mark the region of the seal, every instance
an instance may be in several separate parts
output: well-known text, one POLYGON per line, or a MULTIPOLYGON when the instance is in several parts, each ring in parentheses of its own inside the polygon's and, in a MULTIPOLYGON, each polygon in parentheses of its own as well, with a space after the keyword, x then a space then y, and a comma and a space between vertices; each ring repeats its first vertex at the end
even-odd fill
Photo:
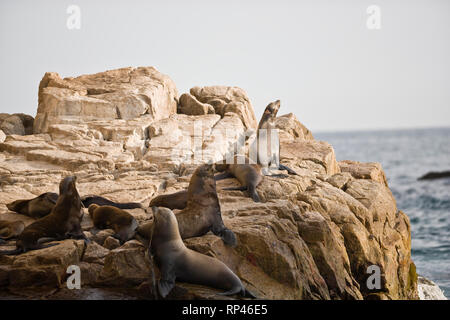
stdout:
POLYGON ((21 221, 0 221, 0 239, 4 240, 8 240, 12 238, 14 238, 20 235, 23 231, 25 227, 24 223, 21 221))
MULTIPOLYGON (((212 164, 205 164, 198 167, 194 172, 190 180, 187 192, 187 204, 185 208, 176 214, 179 229, 182 239, 201 236, 211 231, 216 235, 222 238, 225 244, 234 247, 237 243, 236 236, 230 229, 226 228, 222 220, 220 204, 217 194, 214 176, 214 169, 212 164)), ((140 236, 149 239, 153 221, 151 220, 138 226, 137 232, 140 236)))
POLYGON ((230 164, 224 163, 225 161, 215 164, 215 170, 223 173, 215 176, 216 181, 232 177, 236 178, 240 183, 242 187, 237 187, 225 188, 222 190, 238 190, 242 191, 247 190, 251 198, 256 202, 260 202, 260 199, 257 192, 256 193, 256 188, 262 180, 263 176, 261 172, 261 166, 257 164, 250 164, 250 160, 248 158, 241 156, 237 155, 233 158, 233 162, 230 164))
POLYGON ((257 163, 261 165, 263 175, 267 175, 285 177, 285 175, 269 174, 269 167, 281 170, 286 170, 289 174, 298 175, 295 171, 280 163, 280 145, 275 122, 277 113, 280 107, 280 100, 273 101, 267 105, 258 125, 257 136, 251 147, 253 150, 257 149, 257 163))
POLYGON ((49 214, 55 205, 58 198, 58 194, 50 192, 46 192, 32 199, 24 200, 17 200, 7 204, 7 208, 11 211, 26 215, 30 217, 39 219, 49 214))
POLYGON ((186 190, 182 190, 174 193, 160 195, 154 198, 150 201, 149 207, 157 206, 158 207, 164 207, 168 208, 172 210, 175 209, 179 209, 181 210, 185 208, 187 204, 188 198, 188 191, 186 190))
POLYGON ((0 251, 0 255, 11 255, 23 253, 32 250, 47 248, 59 244, 51 244, 43 245, 43 243, 51 241, 67 239, 68 238, 83 239, 87 242, 89 241, 81 230, 81 221, 83 217, 82 205, 80 197, 76 188, 76 176, 69 176, 61 180, 59 187, 59 196, 56 204, 50 213, 44 217, 27 226, 17 238, 15 250, 4 251, 0 251))
POLYGON ((190 180, 188 188, 188 198, 186 207, 175 215, 178 221, 180 234, 183 239, 194 237, 201 236, 211 231, 216 235, 222 238, 225 244, 234 247, 237 242, 235 235, 232 231, 225 227, 222 218, 220 205, 216 189, 216 183, 214 177, 214 164, 202 164, 194 172, 190 180))
POLYGON ((91 204, 88 209, 89 215, 93 221, 95 229, 90 232, 95 234, 97 230, 96 229, 113 229, 116 233, 112 236, 116 238, 120 241, 121 245, 122 244, 127 241, 134 237, 138 224, 136 220, 132 215, 125 211, 121 209, 117 208, 113 206, 100 206, 96 204, 91 204))
POLYGON ((232 295, 239 294, 245 297, 256 298, 253 294, 245 288, 237 275, 220 260, 202 254, 187 248, 184 244, 180 235, 177 219, 174 214, 170 209, 161 207, 153 207, 154 225, 152 235, 151 243, 149 247, 149 256, 154 256, 161 275, 158 284, 158 292, 164 299, 168 295, 175 285, 175 280, 196 284, 208 286, 226 291, 218 294, 223 295, 232 295))

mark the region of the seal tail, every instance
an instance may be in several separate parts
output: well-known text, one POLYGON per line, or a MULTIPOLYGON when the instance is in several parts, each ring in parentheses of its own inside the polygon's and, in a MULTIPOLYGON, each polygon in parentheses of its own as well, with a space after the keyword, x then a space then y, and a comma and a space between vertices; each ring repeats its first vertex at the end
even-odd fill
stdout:
POLYGON ((92 204, 96 204, 100 206, 106 205, 113 206, 120 209, 127 209, 142 208, 142 205, 139 203, 130 202, 126 203, 117 203, 100 196, 87 196, 82 199, 82 201, 83 205, 87 208, 92 204))
POLYGON ((295 171, 286 166, 282 164, 279 164, 279 168, 280 170, 284 170, 288 171, 289 174, 294 175, 298 175, 295 171))

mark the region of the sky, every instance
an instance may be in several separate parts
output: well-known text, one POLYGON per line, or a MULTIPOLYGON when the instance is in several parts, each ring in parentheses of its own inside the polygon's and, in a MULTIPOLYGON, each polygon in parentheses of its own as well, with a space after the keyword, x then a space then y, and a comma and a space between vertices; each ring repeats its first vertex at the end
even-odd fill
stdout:
POLYGON ((129 66, 154 66, 174 80, 180 95, 195 86, 219 85, 238 86, 247 91, 258 121, 267 103, 277 99, 282 100, 279 114, 294 113, 301 122, 314 132, 450 126, 450 0, 372 0, 255 1, 221 1, 211 0, 171 1, 29 0, 0 0, 0 112, 36 114, 38 85, 45 72, 54 71, 65 77, 94 73, 129 66), (68 29, 67 22, 71 15, 66 11, 71 4, 80 8, 80 28, 68 29), (373 5, 377 6, 377 11, 366 10, 373 5))

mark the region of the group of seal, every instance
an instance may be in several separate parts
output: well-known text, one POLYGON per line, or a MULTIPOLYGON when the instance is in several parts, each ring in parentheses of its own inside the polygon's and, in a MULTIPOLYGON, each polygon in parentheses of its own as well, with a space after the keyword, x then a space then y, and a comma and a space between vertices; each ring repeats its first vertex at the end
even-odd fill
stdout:
POLYGON ((58 244, 50 244, 44 245, 44 243, 57 240, 61 240, 69 238, 83 239, 87 241, 86 237, 82 231, 81 226, 81 222, 83 215, 81 199, 76 188, 76 176, 70 176, 65 178, 60 182, 59 189, 59 196, 55 205, 49 214, 41 218, 24 228, 22 232, 17 237, 16 246, 15 250, 0 251, 0 255, 10 255, 23 253, 28 251, 50 247, 58 244))
POLYGON ((87 239, 81 228, 81 222, 83 215, 83 207, 88 207, 88 211, 94 225, 93 234, 99 229, 112 228, 115 232, 115 236, 122 243, 133 238, 136 232, 150 240, 148 248, 150 257, 154 257, 162 275, 158 283, 158 292, 164 298, 170 293, 177 279, 188 282, 226 290, 223 295, 239 294, 245 297, 256 297, 243 286, 238 276, 221 261, 189 249, 184 244, 182 239, 201 236, 209 232, 221 237, 225 244, 234 247, 237 243, 235 234, 224 225, 216 187, 216 181, 234 176, 240 183, 242 187, 226 188, 222 190, 247 190, 251 198, 256 202, 260 201, 256 188, 262 180, 264 175, 269 175, 269 166, 282 170, 287 170, 289 174, 297 174, 293 170, 279 163, 279 140, 277 150, 270 145, 275 140, 270 136, 275 129, 275 120, 280 104, 278 100, 267 105, 258 127, 256 142, 257 152, 257 163, 251 163, 247 157, 234 156, 234 163, 228 164, 223 162, 212 164, 203 164, 196 169, 191 178, 187 189, 168 195, 160 195, 151 200, 150 205, 153 215, 153 220, 140 226, 134 217, 123 209, 142 208, 140 203, 116 203, 100 196, 88 196, 80 198, 76 186, 76 176, 63 178, 59 186, 59 194, 48 192, 32 199, 15 201, 7 205, 7 209, 39 219, 25 228, 23 223, 0 223, 0 240, 17 237, 16 250, 0 251, 0 255, 16 254, 57 245, 44 243, 68 238, 87 239), (214 176, 215 171, 223 173, 214 176), (174 214, 175 209, 182 210, 174 214), (265 143, 258 142, 265 139, 265 143))

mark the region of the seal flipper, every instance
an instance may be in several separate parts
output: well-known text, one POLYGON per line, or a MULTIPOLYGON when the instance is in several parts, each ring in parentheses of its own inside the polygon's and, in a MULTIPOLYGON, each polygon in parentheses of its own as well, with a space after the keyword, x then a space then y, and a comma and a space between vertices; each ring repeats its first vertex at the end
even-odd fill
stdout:
POLYGON ((158 291, 162 298, 165 298, 175 286, 175 281, 176 277, 175 273, 172 268, 167 268, 169 269, 161 270, 161 277, 159 281, 158 282, 158 291))
POLYGON ((235 235, 234 232, 227 228, 223 226, 221 227, 223 228, 217 229, 213 227, 211 231, 216 235, 222 238, 223 242, 231 247, 235 247, 237 244, 237 240, 235 235))
POLYGON ((295 171, 286 166, 282 164, 279 164, 279 168, 280 170, 284 170, 288 171, 289 174, 294 175, 298 175, 295 171))

